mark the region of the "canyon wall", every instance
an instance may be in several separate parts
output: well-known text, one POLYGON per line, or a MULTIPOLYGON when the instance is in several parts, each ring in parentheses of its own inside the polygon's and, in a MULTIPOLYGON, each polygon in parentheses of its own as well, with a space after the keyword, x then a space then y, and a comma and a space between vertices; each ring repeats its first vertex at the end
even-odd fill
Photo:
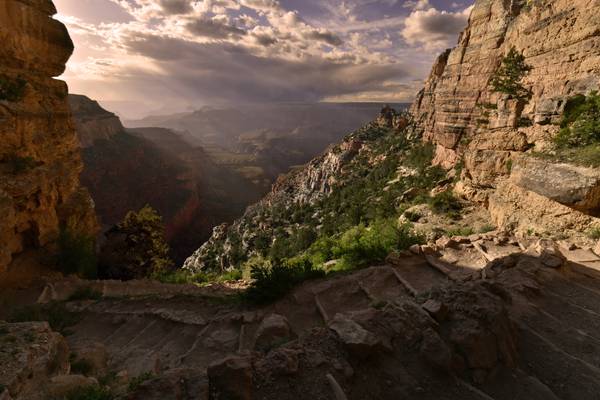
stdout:
POLYGON ((0 202, 0 272, 4 272, 18 254, 34 249, 53 250, 53 246, 62 226, 82 234, 94 234, 96 225, 92 201, 87 191, 80 186, 79 175, 82 169, 78 142, 72 122, 67 99, 68 90, 66 83, 52 78, 63 73, 66 63, 73 51, 73 44, 65 27, 52 17, 57 11, 50 0, 3 0, 0 5, 0 103, 0 202))
MULTIPOLYGON (((435 143, 437 148, 434 162, 448 169, 457 166, 462 168, 462 176, 457 191, 470 199, 489 205, 493 211, 515 202, 504 198, 502 194, 522 190, 531 191, 546 198, 548 193, 537 191, 535 187, 521 187, 522 180, 510 178, 514 164, 519 162, 519 154, 545 151, 551 148, 567 100, 577 94, 585 94, 598 89, 600 84, 600 0, 478 0, 475 4, 466 30, 461 34, 458 45, 439 57, 424 88, 419 94, 411 109, 422 131, 424 139, 435 143), (504 58, 513 47, 523 55, 531 70, 521 82, 532 93, 529 99, 519 100, 493 90, 490 81, 504 58)), ((566 203, 557 203, 546 213, 550 215, 570 214, 583 222, 579 228, 593 221, 571 211, 573 209, 581 211, 581 207, 566 203)), ((497 223, 506 224, 508 220, 496 213, 497 223)), ((535 222, 525 218, 521 225, 535 222)))

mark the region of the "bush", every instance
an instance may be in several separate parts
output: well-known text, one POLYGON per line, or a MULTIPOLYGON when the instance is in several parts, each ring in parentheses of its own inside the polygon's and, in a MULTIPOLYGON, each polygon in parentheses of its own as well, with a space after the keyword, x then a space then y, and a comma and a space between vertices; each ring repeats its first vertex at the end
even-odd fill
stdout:
POLYGON ((27 82, 20 77, 14 78, 10 78, 5 75, 0 75, 0 100, 3 100, 11 102, 16 102, 21 100, 24 96, 27 82))
POLYGON ((594 227, 596 228, 591 228, 588 232, 588 237, 590 237, 592 239, 596 240, 600 239, 600 227, 594 227))
POLYGON ((529 98, 531 94, 529 90, 524 87, 520 82, 527 74, 531 69, 531 67, 525 63, 525 57, 513 47, 505 57, 502 62, 502 64, 497 70, 493 76, 491 81, 491 85, 496 92, 507 94, 518 99, 524 99, 529 98))
POLYGON ((73 374, 88 376, 92 373, 94 368, 92 364, 87 360, 81 359, 77 359, 77 356, 75 354, 71 354, 70 358, 71 372, 73 374))
POLYGON ((589 146, 600 143, 600 95, 596 92, 592 92, 588 96, 578 95, 568 100, 566 105, 561 123, 561 129, 555 140, 559 148, 569 148, 589 146))
POLYGON ((296 286, 305 281, 311 279, 316 279, 325 276, 325 272, 314 267, 307 258, 270 266, 266 265, 254 267, 251 272, 251 276, 254 281, 245 293, 244 297, 250 302, 260 304, 265 304, 273 302, 283 297, 296 286))
POLYGON ((173 263, 169 257, 169 247, 165 238, 165 230, 161 216, 151 207, 147 205, 137 212, 129 212, 122 223, 111 229, 106 235, 107 241, 101 250, 100 271, 102 278, 130 280, 161 276, 171 270, 173 263))
POLYGON ((446 191, 438 194, 429 200, 429 204, 432 211, 438 214, 446 214, 452 218, 458 218, 462 209, 462 206, 459 200, 453 195, 451 189, 446 191))
POLYGON ((72 391, 65 397, 61 399, 54 399, 57 400, 113 400, 114 397, 107 388, 104 388, 97 385, 94 385, 75 389, 72 391))
POLYGON ((138 389, 140 385, 141 385, 145 382, 154 378, 154 375, 150 372, 145 372, 134 378, 129 382, 128 389, 129 392, 132 392, 138 389))
POLYGON ((95 279, 97 276, 97 259, 95 249, 95 237, 83 234, 79 234, 65 227, 62 227, 59 234, 58 245, 59 251, 57 257, 57 264, 61 272, 65 274, 75 274, 83 278, 90 279, 95 279))

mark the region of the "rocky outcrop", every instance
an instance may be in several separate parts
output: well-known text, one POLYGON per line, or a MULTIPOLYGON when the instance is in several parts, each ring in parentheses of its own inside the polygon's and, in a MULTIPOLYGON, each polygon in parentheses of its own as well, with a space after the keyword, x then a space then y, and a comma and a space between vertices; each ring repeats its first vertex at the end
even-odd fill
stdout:
MULTIPOLYGON (((411 109, 426 140, 434 143, 437 147, 435 163, 449 169, 460 163, 463 167, 462 180, 459 186, 462 195, 486 204, 489 195, 498 197, 494 189, 509 176, 517 154, 533 149, 537 151, 549 149, 568 99, 575 95, 597 90, 600 84, 600 31, 597 24, 600 6, 596 0, 557 0, 552 2, 540 0, 477 0, 475 4, 466 29, 461 35, 457 46, 439 57, 424 88, 419 94, 411 109), (530 69, 521 82, 530 93, 529 98, 520 99, 494 91, 490 81, 505 57, 513 47, 523 55, 530 69)), ((566 182, 550 190, 550 180, 566 173, 566 167, 550 167, 552 178, 546 177, 539 182, 540 175, 525 177, 527 173, 518 167, 511 179, 513 183, 575 209, 593 215, 598 205, 596 194, 583 193, 566 182), (566 196, 572 190, 578 191, 566 196)))
POLYGON ((12 399, 19 400, 44 400, 44 392, 51 379, 69 373, 70 368, 69 359, 69 348, 64 338, 59 334, 52 331, 46 322, 31 322, 14 324, 0 323, 0 396, 5 387, 12 399))
POLYGON ((124 128, 119 118, 114 114, 103 109, 96 101, 92 100, 85 96, 69 94, 69 102, 73 116, 77 133, 80 143, 83 148, 92 147, 95 141, 103 139, 107 140, 120 133, 124 132, 124 128))
POLYGON ((82 169, 78 145, 69 110, 66 83, 52 78, 61 74, 73 50, 73 45, 65 27, 50 17, 57 12, 50 0, 5 0, 0 5, 0 88, 0 137, 0 239, 0 273, 4 272, 15 256, 28 250, 42 248, 52 250, 61 226, 82 234, 94 234, 96 224, 92 202, 87 192, 79 185, 79 175, 82 169))
POLYGON ((557 128, 548 124, 559 120, 568 97, 599 88, 600 51, 598 44, 600 36, 597 26, 597 17, 600 12, 600 6, 596 1, 583 0, 573 1, 561 0, 550 2, 538 0, 528 1, 479 0, 475 4, 467 28, 461 35, 458 46, 439 58, 425 86, 412 107, 412 112, 420 122, 425 138, 438 146, 438 162, 448 167, 455 163, 457 155, 486 153, 492 157, 502 157, 502 152, 521 151, 509 143, 499 143, 493 139, 493 132, 503 130, 510 136, 517 134, 524 135, 529 143, 556 133, 557 128), (522 101, 511 98, 507 95, 494 92, 489 83, 503 58, 513 46, 525 56, 525 62, 533 68, 522 83, 531 91, 531 99, 522 101), (478 139, 477 143, 467 144, 470 139, 478 139))

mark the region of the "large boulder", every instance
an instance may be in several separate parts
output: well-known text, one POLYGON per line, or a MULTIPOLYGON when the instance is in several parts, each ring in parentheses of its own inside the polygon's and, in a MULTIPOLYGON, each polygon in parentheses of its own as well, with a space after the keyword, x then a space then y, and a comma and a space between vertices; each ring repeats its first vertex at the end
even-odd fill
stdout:
POLYGON ((365 329, 359 324, 346 315, 338 313, 328 324, 329 328, 335 332, 350 353, 354 356, 360 358, 365 358, 373 354, 382 347, 381 341, 371 332, 365 329))
POLYGON ((258 350, 269 350, 274 346, 290 339, 293 335, 288 321, 285 317, 278 314, 271 314, 264 318, 259 327, 256 333, 255 340, 255 348, 258 350))
POLYGON ((211 400, 251 400, 253 389, 253 377, 252 362, 249 357, 244 357, 232 356, 215 362, 208 367, 209 390, 209 395, 211 400))

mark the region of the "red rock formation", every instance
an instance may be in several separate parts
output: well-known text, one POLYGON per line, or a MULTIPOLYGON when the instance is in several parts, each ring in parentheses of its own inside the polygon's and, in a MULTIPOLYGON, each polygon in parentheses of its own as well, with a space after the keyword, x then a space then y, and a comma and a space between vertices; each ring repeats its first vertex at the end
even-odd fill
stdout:
POLYGON ((66 29, 60 22, 50 17, 57 12, 50 0, 3 0, 0 4, 0 91, 0 153, 0 257, 0 273, 4 271, 16 255, 30 249, 51 248, 59 232, 60 226, 64 224, 83 233, 93 233, 96 225, 92 202, 87 192, 79 185, 79 177, 82 167, 77 140, 71 119, 67 98, 68 89, 65 83, 52 78, 63 73, 66 63, 73 51, 73 45, 66 29))

